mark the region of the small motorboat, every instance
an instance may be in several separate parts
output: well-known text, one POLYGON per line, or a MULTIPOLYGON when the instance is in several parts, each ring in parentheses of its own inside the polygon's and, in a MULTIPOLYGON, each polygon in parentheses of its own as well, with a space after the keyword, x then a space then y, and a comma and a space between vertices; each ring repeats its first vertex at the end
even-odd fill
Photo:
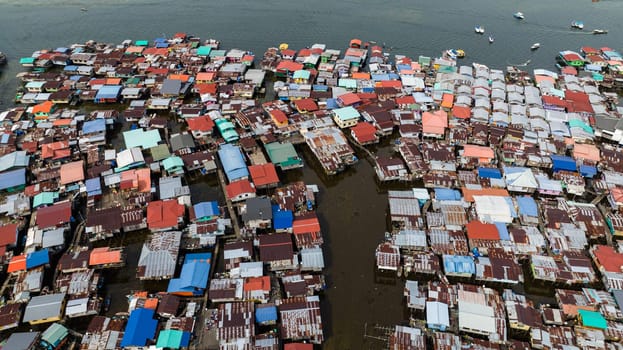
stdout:
POLYGON ((494 37, 490 35, 488 38, 489 43, 492 44, 494 41, 495 40, 494 37))
POLYGON ((540 43, 534 43, 531 47, 530 49, 533 50, 538 50, 536 49, 540 48, 540 43))
POLYGON ((480 34, 484 34, 485 30, 484 27, 477 25, 479 26, 475 26, 474 31, 475 29, 475 33, 480 34))
POLYGON ((80 9, 80 11, 85 12, 89 11, 88 10, 88 9, 83 7, 83 8, 80 9))
POLYGON ((0 65, 3 65, 7 63, 7 57, 5 53, 4 55, 4 53, 0 51, 0 65))
POLYGON ((461 49, 449 49, 444 52, 447 57, 451 59, 464 58, 465 56, 465 51, 461 49))
POLYGON ((517 19, 521 20, 525 19, 525 17, 523 13, 521 12, 517 12, 513 14, 513 17, 517 19))
POLYGON ((594 29, 593 32, 593 34, 607 34, 608 32, 607 30, 603 29, 594 29))
POLYGON ((573 28, 581 30, 584 28, 584 23, 581 21, 573 21, 571 24, 571 28, 573 28))

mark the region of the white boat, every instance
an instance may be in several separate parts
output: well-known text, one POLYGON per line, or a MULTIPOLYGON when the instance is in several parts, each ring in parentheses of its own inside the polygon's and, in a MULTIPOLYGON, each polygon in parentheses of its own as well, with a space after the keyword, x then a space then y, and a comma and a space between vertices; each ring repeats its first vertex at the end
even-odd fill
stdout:
POLYGON ((607 30, 601 29, 594 29, 593 32, 593 34, 607 34, 608 32, 607 30))
POLYGON ((477 27, 476 25, 474 29, 476 33, 480 34, 484 34, 485 30, 483 27, 478 25, 477 27))
POLYGON ((493 43, 495 39, 494 38, 494 37, 490 35, 488 38, 489 43, 493 43))
POLYGON ((517 12, 513 14, 514 18, 521 20, 523 20, 525 17, 523 13, 521 12, 517 12))
POLYGON ((534 43, 531 47, 530 49, 533 50, 538 50, 536 49, 540 48, 540 43, 534 43))
POLYGON ((584 27, 584 23, 581 21, 574 21, 571 23, 571 27, 577 29, 582 30, 584 27))

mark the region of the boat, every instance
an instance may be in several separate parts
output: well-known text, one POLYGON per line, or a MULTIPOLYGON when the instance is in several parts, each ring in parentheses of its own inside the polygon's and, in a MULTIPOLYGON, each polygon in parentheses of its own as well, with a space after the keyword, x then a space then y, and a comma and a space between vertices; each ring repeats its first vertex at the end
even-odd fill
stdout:
POLYGON ((607 34, 608 32, 607 30, 603 29, 594 29, 593 32, 593 34, 607 34))
POLYGON ((494 37, 490 35, 488 38, 489 43, 493 43, 495 39, 494 38, 494 37))
POLYGON ((525 18, 524 14, 521 12, 517 12, 513 14, 513 17, 517 19, 522 20, 525 18))
POLYGON ((584 28, 584 23, 581 21, 573 21, 571 24, 571 28, 573 28, 581 30, 584 28))
POLYGON ((85 12, 89 11, 88 10, 87 8, 81 8, 80 11, 85 12))
POLYGON ((0 51, 0 65, 3 65, 7 63, 7 58, 5 53, 4 55, 4 53, 0 51))
POLYGON ((538 50, 536 49, 540 48, 540 43, 534 43, 531 47, 530 49, 533 50, 538 50))
POLYGON ((445 52, 448 57, 452 59, 460 58, 464 58, 465 56, 465 51, 461 49, 450 49, 445 52))
POLYGON ((476 25, 474 29, 477 34, 484 34, 485 30, 483 27, 478 25, 477 27, 476 25))

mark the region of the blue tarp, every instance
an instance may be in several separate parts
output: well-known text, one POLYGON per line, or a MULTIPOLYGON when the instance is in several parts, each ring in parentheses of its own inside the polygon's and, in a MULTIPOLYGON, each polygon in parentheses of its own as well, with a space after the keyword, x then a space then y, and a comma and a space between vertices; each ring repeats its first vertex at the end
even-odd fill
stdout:
POLYGON ((219 209, 218 202, 214 201, 209 202, 202 202, 194 205, 193 207, 196 219, 207 218, 220 215, 220 211, 219 209))
POLYGON ((273 228, 277 230, 284 229, 292 228, 293 222, 293 215, 292 211, 288 210, 280 210, 279 205, 272 205, 273 219, 273 228))
POLYGON ((100 195, 102 194, 101 187, 101 181, 99 177, 95 178, 87 179, 85 183, 87 192, 87 195, 90 196, 100 195))
POLYGON ((269 306, 265 307, 257 307, 255 311, 255 314, 256 322, 260 324, 276 321, 277 321, 277 310, 276 306, 269 306))
POLYGON ((26 258, 26 268, 29 269, 36 267, 45 265, 49 263, 49 253, 47 248, 37 251, 28 254, 26 258))
POLYGON ((183 267, 179 278, 171 279, 167 289, 167 293, 191 293, 194 295, 203 295, 204 291, 207 286, 208 278, 210 271, 211 253, 194 253, 186 255, 183 267))
POLYGON ((222 145, 218 152, 223 168, 227 176, 229 183, 240 179, 247 178, 249 174, 245 161, 239 147, 230 144, 222 145))
POLYGON ((491 168, 481 167, 479 168, 478 169, 478 175, 480 178, 501 179, 502 175, 499 169, 495 168, 491 168))
POLYGON ((497 229, 501 240, 510 241, 510 238, 508 230, 506 224, 501 222, 496 222, 494 223, 497 229))
POLYGON ((516 197, 518 208, 519 206, 519 212, 521 215, 525 215, 533 217, 538 217, 538 210, 537 205, 533 198, 528 196, 518 196, 520 197, 516 197))
POLYGON ((568 156, 556 155, 551 155, 552 164, 552 168, 554 172, 565 170, 563 171, 570 171, 574 172, 578 170, 577 169, 576 161, 572 158, 568 156))
POLYGON ((597 173, 597 169, 595 166, 585 165, 580 165, 579 171, 580 169, 580 174, 584 177, 593 178, 597 173))
POLYGON ((326 109, 330 110, 339 108, 340 107, 337 103, 337 100, 332 98, 330 98, 326 100, 326 109))
POLYGON ((106 121, 103 119, 93 119, 95 120, 88 121, 83 123, 82 130, 83 134, 95 133, 105 131, 106 127, 106 121))
POLYGON ((512 197, 506 196, 508 197, 503 197, 507 203, 510 210, 510 213, 513 218, 517 218, 517 213, 515 209, 515 206, 512 200, 512 197))
POLYGON ((435 191, 435 199, 438 200, 444 201, 445 200, 459 200, 461 199, 461 195, 459 191, 457 190, 442 188, 436 188, 435 191))
POLYGON ((63 71, 68 72, 74 72, 78 70, 78 66, 72 65, 68 65, 63 68, 63 71))
POLYGON ((0 173, 0 190, 4 190, 25 185, 26 181, 26 168, 20 168, 15 170, 0 173))
POLYGON ((443 255, 443 259, 444 269, 446 274, 475 274, 475 264, 472 257, 468 256, 450 255, 443 255))
POLYGON ((132 311, 128 320, 124 335, 120 345, 121 347, 136 346, 145 346, 148 339, 153 339, 155 335, 158 322, 153 318, 154 310, 141 308, 132 311))

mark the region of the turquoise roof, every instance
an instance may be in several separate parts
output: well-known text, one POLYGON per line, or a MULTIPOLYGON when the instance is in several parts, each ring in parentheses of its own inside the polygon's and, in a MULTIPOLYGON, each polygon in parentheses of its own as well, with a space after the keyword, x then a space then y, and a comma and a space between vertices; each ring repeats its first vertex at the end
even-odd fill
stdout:
POLYGON ((276 164, 283 167, 289 167, 301 165, 302 167, 302 159, 298 155, 295 148, 291 143, 287 143, 273 142, 265 145, 266 152, 267 152, 272 163, 276 164))
POLYGON ((34 63, 35 59, 36 58, 30 57, 23 57, 25 58, 21 58, 19 62, 21 64, 30 64, 34 63))
POLYGON ((579 309, 578 312, 581 319, 582 325, 586 327, 601 329, 605 329, 608 327, 606 319, 604 318, 602 314, 598 312, 579 309))
POLYGON ((211 52, 209 54, 210 57, 222 57, 226 55, 226 50, 211 50, 211 52))
POLYGON ((42 205, 50 205, 54 203, 59 197, 59 193, 57 192, 42 192, 34 196, 33 203, 33 207, 38 207, 42 205))
POLYGON ((333 110, 333 111, 340 120, 345 121, 351 120, 354 119, 358 119, 360 116, 359 112, 354 108, 351 106, 347 106, 349 107, 345 107, 333 110))
POLYGON ((588 125, 582 121, 577 119, 573 119, 569 121, 569 126, 572 127, 577 127, 581 128, 585 131, 591 134, 593 134, 593 129, 588 125))
POLYGON ((59 345, 68 335, 68 329, 62 325, 58 323, 54 323, 44 331, 41 339, 45 342, 55 347, 59 345))
POLYGON ((138 46, 148 46, 149 42, 148 40, 137 40, 136 42, 135 40, 135 45, 138 46))
POLYGON ((309 79, 310 77, 310 71, 306 70, 297 70, 299 71, 295 71, 293 75, 293 79, 309 79))
POLYGON ((132 130, 124 132, 123 135, 126 146, 126 148, 141 147, 144 149, 150 148, 156 146, 161 140, 160 134, 158 130, 150 130, 146 131, 140 128, 138 129, 132 130))
POLYGON ((356 89, 357 87, 357 80, 355 79, 346 78, 342 79, 339 79, 338 84, 339 87, 341 87, 349 89, 356 89))
POLYGON ((183 161, 180 157, 176 156, 172 156, 163 160, 162 163, 164 167, 164 169, 168 171, 172 169, 184 167, 182 166, 184 165, 183 161))
POLYGON ((224 139, 228 142, 237 141, 239 137, 238 133, 235 131, 235 127, 234 124, 229 121, 225 119, 216 119, 215 122, 216 125, 224 139))
POLYGON ((197 55, 200 56, 209 56, 212 50, 212 47, 206 46, 200 46, 197 50, 197 55))
POLYGON ((187 347, 189 343, 189 333, 180 330, 168 329, 166 330, 162 330, 159 334, 156 346, 158 348, 163 348, 178 349, 182 347, 187 347))

